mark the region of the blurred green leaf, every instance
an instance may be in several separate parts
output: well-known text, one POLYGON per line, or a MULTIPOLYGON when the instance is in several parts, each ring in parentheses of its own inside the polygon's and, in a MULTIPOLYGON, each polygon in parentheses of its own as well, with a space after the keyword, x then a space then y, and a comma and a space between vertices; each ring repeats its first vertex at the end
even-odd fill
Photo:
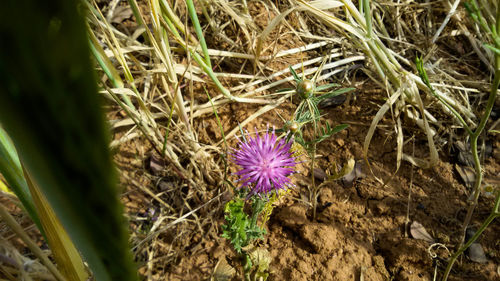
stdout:
POLYGON ((31 194, 24 178, 23 172, 14 146, 5 131, 0 126, 0 174, 2 174, 10 188, 21 202, 24 208, 42 234, 44 234, 44 232, 39 219, 31 194))
POLYGON ((137 280, 136 268, 132 261, 122 206, 119 201, 115 172, 108 147, 109 136, 101 110, 88 43, 82 10, 77 8, 80 2, 63 0, 44 2, 29 0, 7 0, 2 3, 0 27, 1 38, 0 43, 0 122, 11 138, 27 171, 46 197, 73 241, 88 263, 98 281, 119 281, 137 280))
POLYGON ((330 127, 329 122, 328 124, 327 122, 325 127, 321 127, 320 130, 318 137, 314 140, 310 142, 306 143, 309 145, 315 143, 319 143, 325 140, 335 134, 343 130, 349 126, 350 125, 344 124, 338 125, 333 128, 330 127))
POLYGON ((493 51, 497 54, 500 55, 500 49, 496 48, 493 46, 488 44, 484 44, 485 47, 493 51))

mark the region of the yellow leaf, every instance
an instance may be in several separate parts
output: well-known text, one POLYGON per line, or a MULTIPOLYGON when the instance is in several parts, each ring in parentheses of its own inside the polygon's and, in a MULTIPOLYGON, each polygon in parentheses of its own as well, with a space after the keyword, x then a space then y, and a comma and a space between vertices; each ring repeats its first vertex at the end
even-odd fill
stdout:
POLYGON ((15 196, 15 195, 12 191, 11 192, 7 186, 3 181, 4 180, 0 180, 0 190, 4 192, 15 196))

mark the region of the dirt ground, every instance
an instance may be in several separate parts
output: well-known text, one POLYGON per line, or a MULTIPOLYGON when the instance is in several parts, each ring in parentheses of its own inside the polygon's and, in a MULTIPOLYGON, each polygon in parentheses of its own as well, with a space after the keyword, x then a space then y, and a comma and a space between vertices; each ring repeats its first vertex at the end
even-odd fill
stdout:
MULTIPOLYGON (((453 140, 439 144, 440 161, 435 167, 425 170, 413 166, 404 161, 396 172, 396 137, 390 112, 382 120, 371 142, 368 156, 371 167, 371 172, 363 160, 362 146, 374 116, 387 97, 384 90, 369 81, 366 76, 360 75, 344 87, 358 87, 341 105, 323 109, 324 119, 334 125, 345 123, 350 127, 318 145, 319 169, 329 172, 336 165, 342 165, 352 158, 361 163, 363 175, 351 184, 338 181, 323 183, 318 200, 318 212, 316 220, 312 220, 312 211, 307 199, 312 177, 304 163, 293 177, 296 188, 279 200, 266 227, 268 234, 255 245, 269 251, 272 259, 269 280, 360 280, 373 281, 384 280, 419 281, 433 280, 436 272, 442 273, 446 265, 446 260, 458 242, 470 192, 457 172, 460 164, 453 148, 453 140), (411 225, 421 224, 431 236, 431 240, 415 239, 410 232, 411 225)), ((217 196, 222 195, 182 222, 164 231, 149 246, 135 249, 136 259, 141 267, 140 273, 155 280, 210 280, 218 263, 225 261, 238 270, 233 280, 241 280, 241 266, 238 256, 227 241, 222 238, 223 206, 232 198, 229 190, 217 183, 202 191, 192 186, 183 186, 181 181, 174 173, 166 171, 154 172, 150 166, 152 153, 144 140, 136 140, 121 146, 117 152, 117 162, 123 174, 122 180, 125 190, 123 199, 127 207, 136 241, 141 241, 156 223, 157 214, 164 206, 141 191, 140 186, 149 186, 162 200, 186 213, 217 196)), ((486 230, 479 240, 488 261, 482 264, 473 262, 465 254, 455 265, 449 280, 500 280, 500 243, 499 238, 500 226, 497 220, 486 230)), ((226 134, 259 108, 255 105, 231 104, 219 108, 218 113, 226 134)), ((264 131, 267 124, 280 128, 283 124, 281 117, 288 119, 297 106, 296 102, 286 102, 276 109, 260 117, 247 126, 248 131, 257 128, 264 131)), ((419 129, 410 122, 405 122, 405 153, 422 157, 428 154, 427 141, 419 129)), ((201 144, 214 144, 223 137, 212 115, 193 120, 201 144)), ((488 140, 492 143, 492 152, 484 159, 486 178, 499 176, 500 170, 500 138, 488 140)), ((481 196, 471 224, 476 228, 488 216, 493 204, 493 197, 481 196)), ((268 24, 270 17, 253 1, 250 8, 256 24, 262 29, 268 24)), ((268 65, 272 69, 282 69, 302 60, 299 55, 285 59, 279 59, 268 65)), ((275 50, 291 48, 301 44, 288 34, 277 41, 275 50)), ((224 60, 217 65, 222 71, 239 72, 239 60, 224 60)), ((215 48, 224 49, 224 43, 212 38, 207 30, 207 43, 215 48)), ((195 85, 196 103, 203 103, 208 101, 202 90, 197 94, 195 85)), ((230 138, 229 145, 236 146, 236 141, 230 138)), ((250 63, 245 69, 252 72, 250 63)), ((221 164, 220 155, 214 155, 221 164)), ((159 166, 169 167, 167 162, 159 166)))
MULTIPOLYGON (((352 185, 337 181, 323 184, 319 198, 317 219, 313 221, 311 209, 307 203, 308 189, 310 178, 304 163, 293 177, 297 187, 278 202, 267 225, 268 235, 256 245, 269 250, 272 258, 269 280, 364 280, 428 280, 433 280, 434 271, 443 272, 449 254, 445 248, 436 246, 454 247, 458 240, 460 227, 465 215, 466 201, 469 192, 457 173, 455 155, 447 152, 448 146, 441 146, 439 165, 423 171, 404 161, 396 174, 396 142, 388 114, 374 136, 370 148, 369 158, 373 175, 364 163, 362 169, 365 176, 357 179, 352 185), (419 222, 433 238, 436 247, 430 248, 431 242, 412 238, 409 229, 413 222, 419 222), (405 221, 409 207, 409 222, 405 221), (375 176, 387 184, 379 182, 375 176)), ((213 219, 209 225, 202 226, 204 234, 200 234, 172 237, 173 233, 159 236, 157 244, 176 245, 184 250, 163 261, 165 266, 156 267, 154 275, 159 280, 208 280, 213 273, 215 265, 223 259, 236 268, 240 268, 238 257, 226 240, 222 238, 223 206, 231 197, 223 195, 220 201, 211 205, 217 209, 203 208, 198 216, 210 214, 213 219)), ((320 144, 317 151, 320 155, 319 167, 325 171, 332 170, 332 163, 343 164, 350 158, 363 160, 362 147, 370 122, 383 99, 383 91, 373 91, 365 84, 364 88, 358 89, 340 106, 324 109, 325 119, 333 124, 348 123, 350 127, 320 144)), ((474 263, 465 256, 455 265, 449 280, 499 280, 498 269, 500 258, 498 234, 500 230, 499 222, 494 222, 483 234, 480 241, 488 260, 485 264, 474 263)), ((246 106, 232 105, 219 112, 226 131, 236 124, 232 118, 239 120, 246 118, 250 111, 246 106)), ((277 113, 286 116, 296 105, 288 103, 267 114, 249 126, 264 129, 267 123, 278 127, 282 125, 277 113)), ((500 143, 498 137, 493 143, 493 152, 485 161, 486 178, 498 175, 500 171, 499 158, 500 143)), ((481 196, 472 224, 477 227, 488 215, 493 205, 493 199, 481 196)), ((205 122, 206 135, 200 134, 200 142, 210 141, 221 137, 212 118, 198 121, 205 122)), ((409 134, 415 133, 414 155, 425 155, 427 148, 424 138, 415 128, 406 128, 409 134)), ((406 145, 406 152, 411 153, 412 145, 406 145)), ((141 212, 148 212, 143 207, 141 212)))

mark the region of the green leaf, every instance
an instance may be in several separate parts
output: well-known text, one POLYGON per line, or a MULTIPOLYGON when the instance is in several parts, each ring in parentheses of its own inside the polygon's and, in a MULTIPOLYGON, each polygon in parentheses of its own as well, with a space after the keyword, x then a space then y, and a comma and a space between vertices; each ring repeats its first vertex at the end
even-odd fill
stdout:
MULTIPOLYGON (((254 222, 249 217, 244 211, 245 201, 241 198, 236 198, 225 204, 225 217, 226 223, 222 226, 223 232, 222 237, 228 239, 238 253, 241 253, 243 248, 248 245, 252 241, 261 238, 265 234, 265 230, 261 228, 254 222)), ((258 213, 263 209, 259 210, 254 210, 258 213)))
POLYGON ((299 83, 302 79, 301 80, 295 71, 290 65, 289 67, 290 71, 292 74, 296 83, 299 83))
POLYGON ((338 125, 331 130, 331 133, 332 135, 341 131, 349 127, 349 125, 347 124, 340 124, 342 125, 338 125))
POLYGON ((315 90, 318 91, 324 91, 334 87, 338 87, 342 86, 340 84, 332 83, 330 84, 328 84, 317 86, 315 90))
POLYGON ((25 177, 31 193, 33 197, 34 203, 39 214, 43 228, 46 234, 46 239, 51 249, 54 258, 62 275, 64 276, 66 280, 83 281, 88 280, 89 276, 84 263, 77 249, 64 228, 45 197, 41 192, 39 187, 35 185, 26 172, 24 171, 25 177))
POLYGON ((205 39, 203 35, 203 32, 196 13, 195 6, 193 2, 193 0, 186 0, 186 5, 188 9, 188 12, 190 17, 196 33, 204 56, 204 60, 210 69, 212 67, 210 59, 210 56, 208 52, 208 48, 205 39))
POLYGON ((88 275, 85 270, 85 266, 78 252, 57 218, 45 198, 33 184, 29 185, 30 181, 25 181, 25 174, 23 171, 15 148, 4 130, 0 127, 0 172, 6 179, 9 185, 21 202, 23 206, 37 226, 49 244, 55 259, 64 278, 68 280, 79 280, 84 281, 88 279, 88 275))
POLYGON ((498 55, 500 55, 500 49, 497 48, 493 46, 488 44, 484 44, 485 47, 491 50, 497 54, 498 55))
POLYGON ((82 10, 76 7, 82 3, 76 0, 58 0, 47 3, 32 0, 8 1, 2 2, 0 29, 2 36, 0 43, 0 121, 15 145, 20 159, 33 180, 39 187, 93 272, 97 281, 136 281, 138 277, 129 247, 127 230, 123 213, 123 208, 118 198, 117 180, 109 149, 109 133, 105 123, 97 90, 93 66, 89 58, 90 54, 82 10))
POLYGON ((20 162, 14 146, 5 131, 0 126, 0 174, 2 174, 10 188, 21 202, 24 208, 42 234, 45 234, 38 215, 30 192, 24 177, 20 162))
POLYGON ((317 98, 317 102, 330 98, 343 94, 356 90, 356 88, 343 88, 315 97, 316 100, 317 98))
POLYGON ((326 123, 326 129, 323 127, 320 128, 320 134, 316 139, 311 142, 310 143, 310 144, 315 143, 319 143, 325 140, 335 134, 341 131, 349 126, 348 124, 344 124, 338 125, 332 129, 329 124, 330 123, 326 123))

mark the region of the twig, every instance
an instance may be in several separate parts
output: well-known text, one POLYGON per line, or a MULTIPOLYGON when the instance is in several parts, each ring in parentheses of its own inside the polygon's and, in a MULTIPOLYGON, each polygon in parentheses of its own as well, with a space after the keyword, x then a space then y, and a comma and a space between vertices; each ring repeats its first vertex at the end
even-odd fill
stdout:
POLYGON ((28 247, 42 262, 53 275, 60 281, 65 281, 65 279, 54 265, 43 252, 36 244, 26 233, 23 229, 9 213, 4 206, 0 204, 0 216, 4 221, 18 236, 28 247))
POLYGON ((436 33, 435 34, 432 39, 432 43, 434 44, 437 39, 449 21, 454 14, 460 2, 460 0, 455 0, 455 1, 446 17, 436 33))

